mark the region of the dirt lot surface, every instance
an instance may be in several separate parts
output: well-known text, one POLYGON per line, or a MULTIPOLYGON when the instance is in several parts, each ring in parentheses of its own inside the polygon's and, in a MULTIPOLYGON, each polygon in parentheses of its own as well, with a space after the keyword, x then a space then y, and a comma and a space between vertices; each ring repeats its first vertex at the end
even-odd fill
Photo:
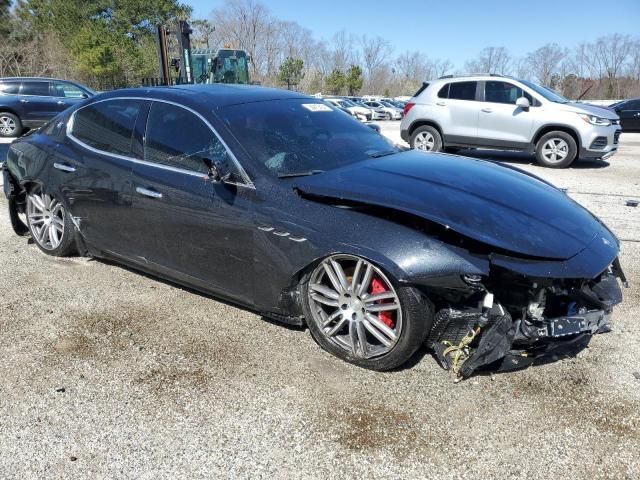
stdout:
MULTIPOLYGON (((562 172, 535 167, 527 155, 475 152, 477 157, 498 157, 554 182, 603 219, 622 239, 622 263, 633 286, 624 292, 625 302, 615 311, 613 332, 595 337, 589 348, 575 358, 507 374, 475 377, 458 385, 426 354, 408 369, 387 374, 365 371, 335 359, 315 345, 308 333, 269 323, 254 314, 108 263, 77 258, 51 259, 11 232, 4 198, 0 200, 0 478, 470 478, 572 478, 640 479, 640 342, 637 337, 640 314, 640 208, 624 206, 627 199, 640 200, 640 135, 624 134, 619 154, 607 162, 581 163, 562 172)), ((398 123, 383 122, 384 133, 397 136, 398 123)))

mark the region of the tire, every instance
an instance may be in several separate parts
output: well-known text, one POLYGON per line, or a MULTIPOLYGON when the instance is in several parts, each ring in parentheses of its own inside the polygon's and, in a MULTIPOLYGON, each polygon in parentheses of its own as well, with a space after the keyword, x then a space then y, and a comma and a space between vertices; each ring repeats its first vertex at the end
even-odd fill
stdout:
POLYGON ((418 127, 411 135, 410 142, 411 148, 428 152, 437 152, 441 150, 443 145, 441 136, 437 129, 428 125, 418 127))
POLYGON ((366 369, 385 371, 399 367, 408 361, 423 343, 433 322, 434 310, 432 303, 413 287, 400 286, 369 261, 352 255, 338 254, 326 258, 301 280, 303 312, 312 337, 324 350, 345 361, 366 369), (327 266, 337 279, 341 278, 334 263, 342 268, 343 278, 351 289, 343 289, 341 294, 333 287, 327 271, 327 266), (395 295, 383 300, 365 300, 374 295, 395 295), (370 266, 371 274, 363 292, 358 292, 358 287, 365 282, 370 266), (334 294, 340 295, 333 306, 324 304, 334 294), (355 275, 360 280, 351 285, 355 275), (359 347, 363 344, 367 345, 364 349, 359 347), (338 313, 338 318, 330 320, 338 313), (358 261, 361 266, 358 274, 358 261), (357 338, 354 344, 352 335, 357 338), (381 338, 389 344, 383 344, 381 338))
POLYGON ((0 112, 0 137, 4 138, 8 138, 19 137, 23 130, 23 126, 18 116, 8 112, 0 112))
POLYGON ((552 131, 542 136, 536 144, 536 159, 539 165, 551 168, 564 168, 570 165, 576 159, 578 150, 576 142, 570 134, 562 131, 552 131))
POLYGON ((386 115, 386 119, 387 121, 391 121, 393 118, 392 119, 392 114, 387 112, 386 115))
POLYGON ((59 257, 69 256, 76 251, 73 223, 69 214, 62 203, 54 196, 46 194, 41 188, 37 187, 27 195, 26 212, 27 224, 33 240, 37 247, 48 255, 59 257))

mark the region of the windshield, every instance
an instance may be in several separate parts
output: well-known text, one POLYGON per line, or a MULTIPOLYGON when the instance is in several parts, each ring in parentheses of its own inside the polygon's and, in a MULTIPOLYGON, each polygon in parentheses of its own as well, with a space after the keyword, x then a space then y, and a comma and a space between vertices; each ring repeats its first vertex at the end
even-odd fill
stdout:
POLYGON ((337 168, 363 160, 398 152, 399 148, 373 130, 340 111, 314 99, 289 99, 226 106, 217 112, 231 132, 255 161, 272 175, 278 177, 313 174, 337 168))
POLYGON ((528 81, 522 80, 518 80, 522 83, 546 99, 553 102, 558 103, 567 103, 570 101, 564 97, 551 89, 536 84, 528 81))

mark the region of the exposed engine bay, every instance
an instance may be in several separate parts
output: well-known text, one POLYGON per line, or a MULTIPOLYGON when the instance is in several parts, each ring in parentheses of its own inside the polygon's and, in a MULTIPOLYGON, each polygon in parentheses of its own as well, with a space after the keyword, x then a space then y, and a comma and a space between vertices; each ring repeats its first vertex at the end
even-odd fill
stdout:
POLYGON ((596 278, 588 281, 582 280, 533 279, 497 268, 489 277, 469 276, 464 278, 471 292, 465 295, 448 294, 442 299, 450 304, 438 308, 427 342, 443 368, 453 372, 458 380, 467 378, 477 371, 488 368, 492 371, 506 371, 526 367, 541 359, 575 354, 586 347, 594 334, 608 332, 613 307, 622 301, 622 294, 618 279, 627 287, 627 283, 617 258, 608 269, 596 278))

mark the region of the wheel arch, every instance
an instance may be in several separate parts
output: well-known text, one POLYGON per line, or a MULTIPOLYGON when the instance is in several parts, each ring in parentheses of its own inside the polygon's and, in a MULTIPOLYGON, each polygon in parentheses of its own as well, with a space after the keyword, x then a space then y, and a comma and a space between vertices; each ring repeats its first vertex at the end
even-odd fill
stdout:
POLYGON ((411 123, 409 127, 408 132, 409 138, 417 128, 424 126, 430 126, 436 129, 442 138, 444 143, 443 131, 441 127, 438 122, 428 119, 419 119, 411 123))
POLYGON ((535 149, 538 143, 543 136, 553 131, 561 131, 570 135, 575 140, 578 151, 581 147, 580 135, 577 130, 573 127, 567 125, 561 124, 549 124, 541 127, 537 130, 533 138, 532 144, 535 149))
POLYGON ((16 110, 10 107, 8 107, 4 105, 0 105, 0 113, 9 113, 13 115, 14 115, 20 119, 20 117, 16 110))

